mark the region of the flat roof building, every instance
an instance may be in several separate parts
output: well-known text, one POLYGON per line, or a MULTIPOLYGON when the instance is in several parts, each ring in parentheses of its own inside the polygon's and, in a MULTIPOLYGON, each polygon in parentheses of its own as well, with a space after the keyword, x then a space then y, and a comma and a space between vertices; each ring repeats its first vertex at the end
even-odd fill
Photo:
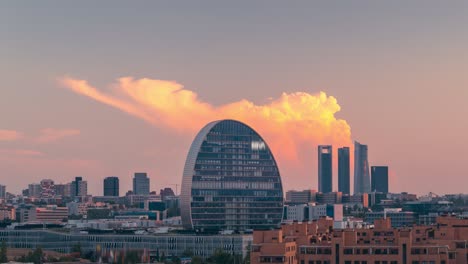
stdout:
POLYGON ((350 156, 349 147, 345 147, 341 148, 338 148, 338 191, 343 193, 344 194, 350 194, 350 156))
POLYGON ((150 191, 150 180, 147 176, 147 173, 142 172, 138 172, 134 174, 133 183, 133 194, 136 195, 149 195, 150 191))
POLYGON ((331 192, 332 190, 332 145, 319 145, 318 148, 318 188, 319 192, 326 193, 331 192))
POLYGON ((119 196, 119 178, 114 176, 110 177, 106 177, 103 182, 103 192, 104 196, 115 196, 113 197, 119 196))
POLYGON ((436 225, 424 226, 414 226, 410 228, 392 228, 390 219, 376 219, 372 228, 355 228, 333 229, 333 220, 329 218, 322 218, 317 221, 302 223, 283 224, 280 229, 254 232, 250 258, 252 264, 267 263, 298 264, 329 264, 333 263, 352 264, 412 264, 435 263, 433 264, 467 263, 468 249, 467 241, 468 235, 468 219, 457 218, 452 216, 438 217, 436 225))
POLYGON ((372 166, 371 169, 371 191, 374 192, 388 193, 389 191, 388 166, 372 166))

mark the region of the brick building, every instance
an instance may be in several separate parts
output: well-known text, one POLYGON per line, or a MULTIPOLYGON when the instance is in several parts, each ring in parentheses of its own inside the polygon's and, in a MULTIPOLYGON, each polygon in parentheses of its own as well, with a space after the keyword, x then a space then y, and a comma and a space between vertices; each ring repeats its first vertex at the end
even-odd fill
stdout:
POLYGON ((468 264, 468 220, 451 216, 438 217, 436 225, 424 226, 414 226, 410 228, 392 228, 390 218, 376 220, 373 228, 351 229, 333 230, 333 220, 329 218, 322 218, 317 221, 305 223, 297 223, 282 225, 281 229, 254 232, 251 256, 251 263, 316 264, 329 264, 334 263, 355 264, 468 264))

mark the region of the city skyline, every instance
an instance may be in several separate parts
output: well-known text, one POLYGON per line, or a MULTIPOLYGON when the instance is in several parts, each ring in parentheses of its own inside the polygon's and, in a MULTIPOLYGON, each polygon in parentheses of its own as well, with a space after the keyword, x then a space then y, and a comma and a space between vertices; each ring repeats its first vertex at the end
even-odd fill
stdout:
MULTIPOLYGON (((281 173, 285 190, 317 189, 317 145, 347 146, 353 156, 353 140, 365 142, 369 147, 369 165, 387 164, 390 192, 434 193, 463 193, 467 184, 464 149, 468 148, 467 126, 464 115, 468 110, 464 100, 468 95, 468 78, 465 72, 468 67, 467 3, 460 2, 447 5, 436 1, 390 3, 356 2, 352 4, 314 3, 293 6, 273 1, 267 4, 256 3, 206 4, 182 6, 176 3, 140 5, 117 3, 112 7, 102 3, 87 7, 69 3, 34 5, 19 3, 2 3, 0 10, 0 49, 2 77, 0 144, 0 184, 6 185, 8 192, 19 193, 31 183, 38 183, 43 179, 53 179, 57 183, 72 182, 78 175, 88 182, 89 193, 101 194, 103 178, 112 175, 120 177, 121 194, 132 188, 132 173, 146 171, 151 179, 150 191, 180 184, 185 157, 196 132, 210 121, 230 118, 242 121, 260 133, 270 145, 281 173)), ((333 191, 338 190, 337 155, 333 155, 333 191)))

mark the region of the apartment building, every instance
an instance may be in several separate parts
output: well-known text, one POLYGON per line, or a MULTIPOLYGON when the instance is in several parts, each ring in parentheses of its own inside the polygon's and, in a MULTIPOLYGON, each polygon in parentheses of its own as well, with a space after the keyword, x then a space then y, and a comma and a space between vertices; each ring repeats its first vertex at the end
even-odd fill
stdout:
POLYGON ((333 230, 333 220, 329 218, 322 218, 317 221, 305 223, 295 223, 282 225, 281 229, 254 232, 251 256, 251 263, 314 264, 329 264, 334 263, 355 264, 468 264, 468 218, 459 218, 452 216, 443 216, 438 218, 436 224, 426 226, 418 225, 402 228, 392 228, 390 218, 375 220, 373 228, 366 228, 333 230))

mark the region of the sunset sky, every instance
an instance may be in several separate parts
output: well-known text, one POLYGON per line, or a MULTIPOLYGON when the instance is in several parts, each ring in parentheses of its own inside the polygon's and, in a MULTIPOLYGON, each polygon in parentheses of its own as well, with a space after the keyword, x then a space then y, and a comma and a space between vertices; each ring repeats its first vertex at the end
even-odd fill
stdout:
MULTIPOLYGON (((336 159, 336 148, 358 141, 369 146, 369 164, 390 166, 390 192, 406 191, 421 194, 431 191, 438 194, 468 192, 468 20, 468 1, 432 1, 307 1, 291 3, 287 1, 237 1, 220 3, 216 1, 121 2, 117 1, 81 2, 61 1, 25 2, 0 2, 0 184, 7 184, 7 191, 18 193, 29 184, 49 177, 59 183, 69 182, 76 176, 83 176, 92 195, 102 195, 102 180, 108 176, 119 176, 122 194, 131 189, 132 172, 145 171, 151 176, 151 190, 180 185, 185 159, 192 140, 200 129, 210 121, 228 118, 245 122, 259 132, 271 147, 280 167, 284 189, 317 189, 317 144, 333 144, 336 159)), ((337 170, 335 166, 333 186, 337 190, 337 170)))

